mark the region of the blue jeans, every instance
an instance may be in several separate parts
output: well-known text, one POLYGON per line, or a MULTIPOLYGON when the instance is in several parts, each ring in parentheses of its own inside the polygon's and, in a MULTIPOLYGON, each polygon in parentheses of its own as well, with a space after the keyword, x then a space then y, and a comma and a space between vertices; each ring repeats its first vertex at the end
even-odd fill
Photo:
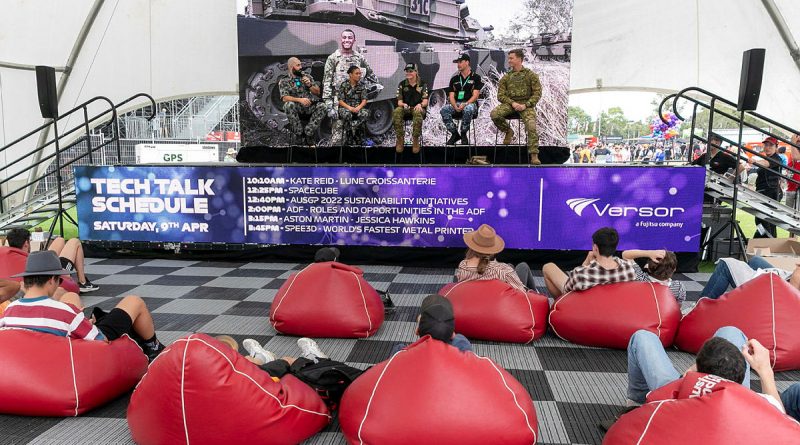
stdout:
MULTIPOLYGON (((628 379, 627 398, 638 403, 644 403, 647 393, 677 379, 681 376, 675 368, 666 353, 657 335, 649 331, 639 330, 632 336, 627 349, 628 357, 628 379)), ((741 350, 747 340, 742 331, 734 327, 727 326, 719 329, 713 336, 723 338, 729 341, 741 350)), ((748 363, 742 385, 750 389, 750 368, 748 363)))
MULTIPOLYGON (((454 338, 448 343, 463 352, 472 351, 472 347, 471 344, 467 338, 461 334, 455 334, 454 338)), ((394 355, 401 350, 410 344, 404 343, 398 343, 394 345, 394 346, 390 354, 390 357, 394 355)))
MULTIPOLYGON (((461 127, 461 133, 465 133, 469 131, 472 119, 477 116, 477 106, 474 102, 466 106, 462 112, 461 127)), ((450 133, 458 133, 454 120, 453 115, 455 111, 454 107, 449 103, 441 109, 440 114, 447 129, 450 133)))
POLYGON ((800 421, 800 383, 795 383, 781 394, 781 400, 788 415, 799 421, 800 421))
MULTIPOLYGON (((701 295, 712 299, 716 299, 726 292, 729 286, 735 288, 736 286, 729 269, 724 261, 719 261, 716 265, 715 269, 703 290, 701 295)), ((753 270, 771 268, 775 267, 759 256, 753 256, 747 263, 753 270)))

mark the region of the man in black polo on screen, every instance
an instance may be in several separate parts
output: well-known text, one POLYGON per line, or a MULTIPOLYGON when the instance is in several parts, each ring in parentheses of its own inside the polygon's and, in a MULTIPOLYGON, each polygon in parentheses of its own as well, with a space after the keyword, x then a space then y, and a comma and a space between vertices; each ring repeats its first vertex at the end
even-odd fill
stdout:
MULTIPOLYGON (((778 140, 773 137, 767 137, 763 142, 764 150, 762 154, 765 157, 755 156, 750 157, 748 162, 758 167, 757 177, 755 185, 757 192, 769 198, 779 201, 782 193, 780 182, 783 162, 777 151, 778 140)), ((759 218, 755 218, 756 230, 752 238, 756 238, 777 237, 777 229, 775 225, 759 218), (759 226, 763 227, 763 231, 759 229, 759 226)))
POLYGON ((458 73, 452 77, 447 90, 448 102, 440 112, 446 128, 451 135, 446 145, 453 145, 461 139, 462 145, 469 145, 468 134, 472 121, 477 115, 477 101, 483 86, 481 76, 471 71, 469 55, 463 54, 452 62, 457 63, 458 73), (460 134, 456 127, 453 116, 456 113, 462 113, 460 134))

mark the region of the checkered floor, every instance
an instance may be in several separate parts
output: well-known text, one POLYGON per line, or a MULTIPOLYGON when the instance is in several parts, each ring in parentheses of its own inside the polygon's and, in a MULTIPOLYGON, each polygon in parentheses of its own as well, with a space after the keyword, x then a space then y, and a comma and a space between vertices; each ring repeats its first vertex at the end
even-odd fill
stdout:
MULTIPOLYGON (((303 265, 282 263, 248 263, 121 259, 88 259, 88 275, 102 289, 84 296, 85 304, 109 309, 125 294, 137 294, 145 299, 153 313, 159 337, 166 344, 189 333, 228 334, 240 341, 249 337, 257 339, 278 355, 297 355, 296 338, 278 335, 266 321, 269 306, 277 291, 292 271, 300 269, 303 265)), ((516 345, 473 341, 475 353, 490 357, 508 370, 527 388, 535 402, 540 432, 539 444, 600 444, 603 433, 595 426, 599 421, 610 418, 624 405, 624 391, 626 384, 626 353, 621 351, 581 347, 566 342, 549 333, 532 345, 516 345)), ((386 359, 394 342, 412 342, 417 308, 423 298, 451 280, 453 269, 429 269, 394 266, 362 266, 370 283, 377 289, 389 291, 398 308, 389 316, 375 336, 361 340, 321 339, 318 344, 333 358, 363 369, 386 359)), ((132 444, 125 417, 129 394, 79 418, 32 418, 0 415, 0 444, 132 444)), ((338 423, 334 422, 306 444, 345 444, 338 423)), ((685 281, 689 300, 696 300, 709 274, 678 274, 677 278, 685 281)), ((800 380, 800 370, 777 374, 778 390, 784 390, 794 381, 800 380)), ((672 350, 668 352, 680 370, 694 362, 691 355, 672 350)), ((760 383, 754 375, 753 388, 759 391, 760 383)))

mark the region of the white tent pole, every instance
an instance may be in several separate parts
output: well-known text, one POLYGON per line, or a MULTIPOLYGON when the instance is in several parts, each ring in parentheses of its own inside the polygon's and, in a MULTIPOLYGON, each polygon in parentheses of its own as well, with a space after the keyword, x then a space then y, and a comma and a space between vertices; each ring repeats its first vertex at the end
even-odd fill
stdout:
MULTIPOLYGON (((64 72, 59 79, 57 90, 57 99, 60 101, 62 94, 65 89, 71 71, 77 59, 80 54, 86 39, 105 0, 95 0, 95 1, 84 22, 75 41, 64 68, 64 72)), ((41 131, 36 147, 41 147, 46 141, 49 134, 49 126, 41 131)), ((38 178, 41 165, 30 170, 27 182, 31 182, 38 178)), ((35 191, 36 183, 25 189, 24 202, 29 201, 35 191)), ((35 164, 41 160, 43 150, 40 150, 35 153, 31 163, 35 164)))
POLYGON ((789 50, 790 55, 800 71, 800 49, 782 15, 779 9, 773 0, 762 0, 763 5, 769 14, 772 20, 789 50))

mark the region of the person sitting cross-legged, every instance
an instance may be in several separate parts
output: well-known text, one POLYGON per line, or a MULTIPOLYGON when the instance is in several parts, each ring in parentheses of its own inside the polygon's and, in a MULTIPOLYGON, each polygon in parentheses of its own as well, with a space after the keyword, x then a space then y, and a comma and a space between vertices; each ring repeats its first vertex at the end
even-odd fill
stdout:
MULTIPOLYGON (((441 341, 457 348, 463 352, 468 351, 472 351, 472 345, 466 337, 460 334, 455 333, 455 321, 452 304, 449 300, 442 296, 437 294, 431 294, 424 299, 420 307, 420 312, 417 318, 417 324, 416 335, 422 337, 429 334, 433 339, 441 341)), ((393 355, 409 345, 402 343, 397 343, 393 348, 390 355, 393 355)))
POLYGON ((592 249, 588 254, 582 265, 573 269, 568 275, 564 272, 554 263, 545 264, 542 269, 546 286, 553 297, 557 298, 566 293, 575 290, 585 290, 598 285, 636 280, 636 270, 634 261, 619 258, 614 256, 619 240, 619 236, 616 230, 610 227, 604 227, 594 232, 592 236, 592 249))
POLYGON ((112 341, 126 334, 138 342, 151 361, 165 348, 157 339, 152 317, 145 303, 140 297, 131 295, 125 297, 107 314, 96 308, 91 319, 87 319, 83 312, 84 307, 78 295, 71 292, 64 293, 56 300, 54 295, 60 284, 62 276, 72 273, 62 268, 61 262, 54 252, 50 251, 32 252, 28 257, 24 272, 13 276, 23 278, 24 297, 9 304, 0 320, 0 328, 18 328, 47 333, 76 339, 112 341))

